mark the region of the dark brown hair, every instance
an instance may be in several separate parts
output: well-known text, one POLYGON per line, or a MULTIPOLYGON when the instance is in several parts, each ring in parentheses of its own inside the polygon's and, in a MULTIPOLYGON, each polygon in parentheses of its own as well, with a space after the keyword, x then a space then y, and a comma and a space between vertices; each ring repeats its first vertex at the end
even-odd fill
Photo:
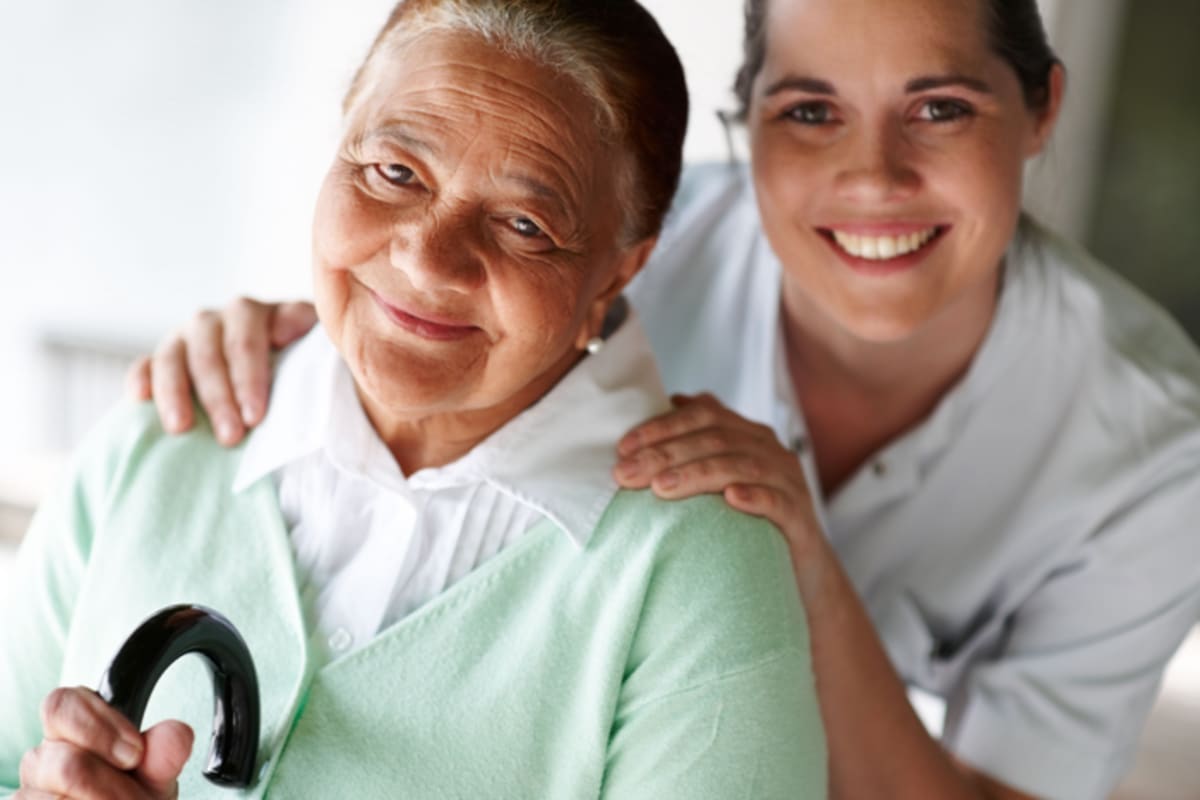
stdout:
POLYGON ((597 105, 597 118, 603 137, 631 156, 632 173, 618 182, 626 219, 623 238, 632 243, 657 234, 676 190, 682 166, 682 151, 688 118, 688 95, 682 66, 675 51, 651 15, 635 0, 408 0, 395 6, 355 77, 343 105, 347 112, 360 94, 364 77, 376 54, 431 30, 470 31, 503 51, 534 60, 575 82, 597 105))
MULTIPOLYGON (((1015 71, 1022 87, 1026 102, 1030 108, 1042 109, 1049 98, 1049 77, 1053 66, 1061 63, 1050 46, 1036 0, 981 0, 986 6, 989 41, 993 51, 1007 62, 1015 71)), ((749 110, 753 84, 764 64, 766 53, 766 32, 767 0, 745 0, 744 61, 735 78, 734 89, 739 105, 736 118, 744 121, 749 110)))

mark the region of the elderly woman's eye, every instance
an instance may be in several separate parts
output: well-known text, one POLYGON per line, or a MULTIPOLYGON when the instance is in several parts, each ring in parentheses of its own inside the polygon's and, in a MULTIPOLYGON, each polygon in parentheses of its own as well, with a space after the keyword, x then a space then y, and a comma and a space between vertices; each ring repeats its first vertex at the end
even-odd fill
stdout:
POLYGON ((784 113, 785 117, 792 121, 805 125, 824 125, 833 121, 833 115, 832 110, 828 104, 823 102, 806 102, 791 107, 784 113))
POLYGON ((537 238, 545 234, 540 227, 530 219, 522 217, 514 218, 510 223, 510 227, 519 235, 525 238, 537 238))
POLYGON ((928 101, 922 105, 919 116, 923 120, 934 122, 946 122, 955 121, 970 115, 972 111, 971 107, 963 101, 942 99, 928 101))
POLYGON ((375 166, 376 172, 388 182, 397 185, 407 185, 413 182, 415 178, 415 174, 413 170, 402 164, 380 164, 375 166))

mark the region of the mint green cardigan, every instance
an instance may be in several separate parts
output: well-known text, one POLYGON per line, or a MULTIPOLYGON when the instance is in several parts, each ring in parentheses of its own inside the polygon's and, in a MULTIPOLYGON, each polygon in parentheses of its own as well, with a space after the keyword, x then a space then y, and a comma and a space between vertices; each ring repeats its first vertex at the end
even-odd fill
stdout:
MULTIPOLYGON (((618 493, 585 549, 546 522, 442 594, 350 655, 322 665, 306 625, 287 534, 269 479, 235 495, 230 489, 240 456, 218 446, 204 425, 185 437, 166 437, 149 406, 120 409, 86 443, 68 484, 39 511, 18 557, 15 581, 0 598, 0 787, 16 788, 20 756, 40 741, 39 704, 56 685, 95 685, 111 656, 140 621, 163 606, 179 603, 207 604, 228 616, 246 638, 260 674, 263 716, 259 779, 246 796, 335 798, 824 798, 827 766, 805 624, 783 541, 769 525, 733 512, 713 497, 666 504, 645 493, 618 493)), ((198 743, 181 779, 181 798, 239 795, 210 786, 199 774, 211 727, 212 689, 199 658, 187 657, 166 673, 151 701, 145 725, 170 717, 193 725, 198 743)))

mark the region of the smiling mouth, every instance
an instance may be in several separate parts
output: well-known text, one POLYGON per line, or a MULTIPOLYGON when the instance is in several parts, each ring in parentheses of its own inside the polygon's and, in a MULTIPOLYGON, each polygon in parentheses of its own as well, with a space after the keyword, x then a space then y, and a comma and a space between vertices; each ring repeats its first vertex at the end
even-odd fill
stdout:
POLYGON ((400 308, 386 301, 376 293, 371 292, 372 297, 388 318, 399 327, 422 338, 435 341, 455 341, 468 337, 482 329, 459 320, 419 311, 400 308))
POLYGON ((898 234, 872 235, 852 233, 834 229, 818 229, 820 234, 829 241, 839 250, 852 258, 875 262, 887 262, 920 253, 930 247, 948 230, 948 226, 930 226, 930 227, 898 234))

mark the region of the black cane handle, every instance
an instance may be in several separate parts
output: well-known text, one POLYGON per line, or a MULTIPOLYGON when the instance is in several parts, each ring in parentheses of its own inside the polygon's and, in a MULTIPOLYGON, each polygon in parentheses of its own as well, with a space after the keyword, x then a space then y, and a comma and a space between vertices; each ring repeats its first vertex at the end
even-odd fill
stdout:
POLYGON ((98 692, 103 699, 122 713, 139 729, 153 689, 164 672, 181 656, 192 653, 202 656, 211 674, 214 693, 213 733, 204 776, 219 786, 246 788, 253 782, 259 738, 260 719, 259 690, 253 662, 246 644, 234 626, 222 615, 201 606, 179 605, 164 609, 142 623, 122 646, 101 679, 98 692))

